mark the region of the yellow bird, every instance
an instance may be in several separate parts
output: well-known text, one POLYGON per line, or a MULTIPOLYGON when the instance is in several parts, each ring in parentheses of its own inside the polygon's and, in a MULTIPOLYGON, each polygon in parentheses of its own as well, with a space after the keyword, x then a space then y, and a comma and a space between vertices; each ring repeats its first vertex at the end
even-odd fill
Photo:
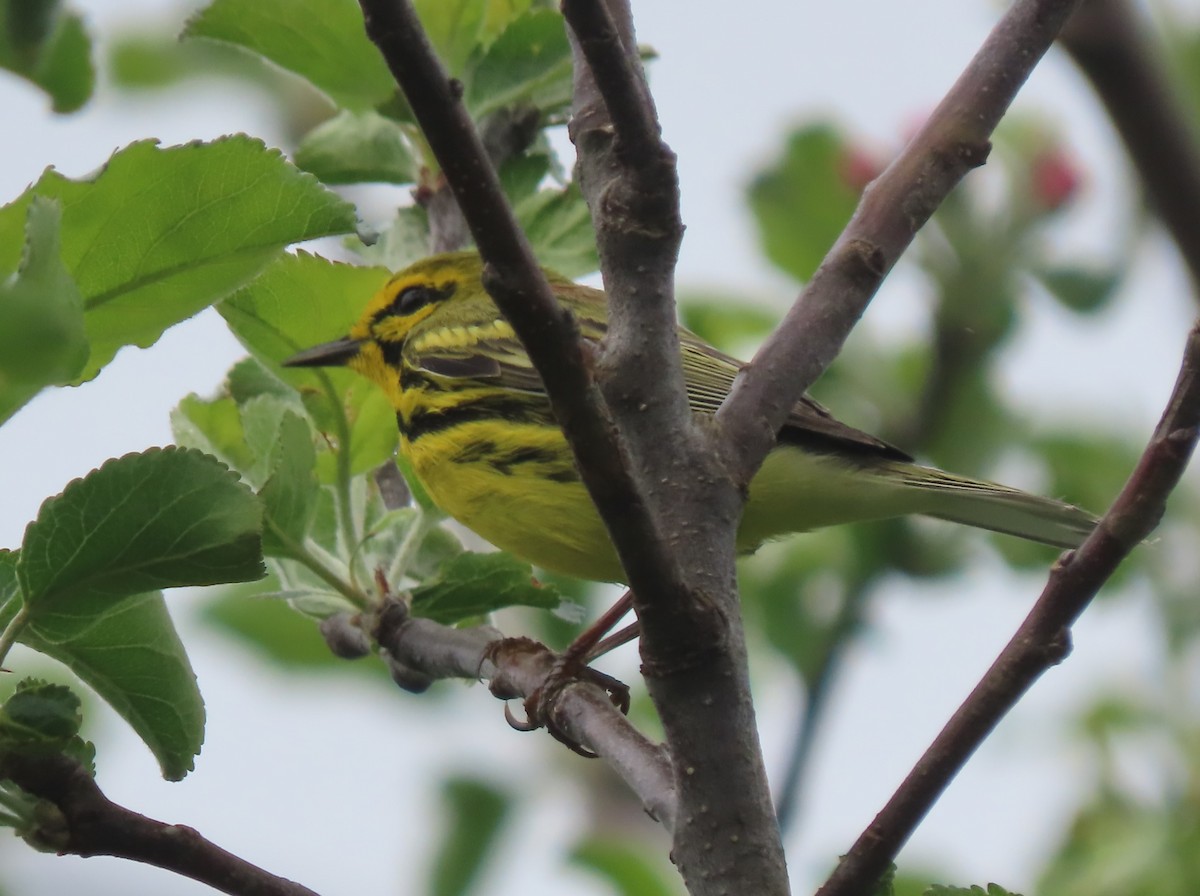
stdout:
MULTIPOLYGON (((380 385, 397 411, 401 450, 429 494, 442 510, 498 547, 546 569, 596 581, 623 581, 623 572, 603 524, 577 472, 570 449, 553 416, 543 385, 517 337, 481 284, 482 261, 475 252, 431 256, 395 274, 369 303, 362 317, 346 337, 302 352, 284 362, 290 366, 348 366, 380 385)), ((1074 506, 1007 487, 917 464, 898 448, 836 420, 825 408, 806 396, 795 405, 762 467, 752 481, 737 538, 738 551, 750 552, 772 537, 848 522, 921 514, 1065 548, 1076 547, 1094 527, 1095 517, 1074 506)), ((713 414, 725 398, 742 364, 680 327, 682 362, 690 404, 695 414, 713 414)), ((604 294, 546 271, 557 299, 577 316, 584 339, 600 342, 606 334, 607 312, 604 294)))

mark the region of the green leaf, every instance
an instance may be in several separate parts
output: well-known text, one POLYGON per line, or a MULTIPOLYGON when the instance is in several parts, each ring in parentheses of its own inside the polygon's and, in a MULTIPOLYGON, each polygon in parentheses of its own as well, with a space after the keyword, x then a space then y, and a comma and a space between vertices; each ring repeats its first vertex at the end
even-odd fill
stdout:
POLYGON ((82 299, 60 256, 60 233, 61 209, 56 201, 35 196, 29 205, 25 227, 25 249, 16 276, 0 282, 0 422, 27 401, 42 386, 69 381, 79 374, 87 360, 89 350, 84 328, 82 299))
POLYGON ((189 20, 182 35, 187 38, 204 38, 229 43, 261 56, 278 66, 305 78, 340 107, 359 111, 372 108, 388 100, 396 91, 396 85, 379 52, 366 36, 361 10, 355 0, 259 0, 251 4, 236 0, 215 0, 189 20))
POLYGON ((278 363, 300 350, 344 336, 359 318, 369 301, 392 274, 387 269, 363 267, 333 262, 305 252, 279 257, 253 282, 235 292, 217 307, 241 343, 285 383, 302 390, 318 388, 321 374, 343 377, 345 383, 358 376, 347 371, 331 368, 279 368, 278 363))
POLYGON ((994 883, 989 883, 986 889, 974 884, 970 888, 965 887, 934 885, 930 886, 925 892, 925 896, 1020 896, 994 883))
POLYGON ((316 459, 312 431, 307 421, 296 414, 287 412, 279 424, 277 439, 270 461, 270 476, 258 494, 264 506, 263 552, 269 556, 292 556, 291 544, 303 543, 315 510, 318 487, 314 473, 316 459))
POLYGON ((255 359, 248 357, 237 362, 230 370, 226 378, 226 383, 230 397, 240 406, 259 396, 270 396, 289 403, 296 401, 296 392, 255 359))
POLYGON ((190 770, 203 742, 204 709, 195 676, 160 592, 140 594, 113 601, 104 594, 81 590, 34 608, 32 622, 21 632, 20 642, 63 663, 123 717, 150 748, 167 780, 179 780, 190 770))
POLYGON ((0 549, 0 630, 8 622, 16 611, 16 605, 20 599, 20 587, 17 575, 17 564, 19 557, 19 552, 6 549, 0 549))
POLYGON ((109 461, 85 477, 69 484, 62 494, 44 502, 35 521, 26 530, 17 570, 27 606, 34 607, 85 591, 99 601, 162 588, 251 580, 262 575, 260 540, 261 511, 257 500, 232 472, 212 458, 192 449, 154 449, 109 461))
POLYGON ((1120 271, 1089 269, 1081 267, 1049 266, 1033 272, 1054 298, 1067 308, 1082 313, 1091 313, 1101 310, 1109 305, 1122 278, 1120 271))
POLYGON ((251 465, 243 475, 249 485, 256 489, 262 486, 270 475, 272 460, 278 442, 280 428, 285 415, 299 410, 298 403, 268 395, 260 395, 252 398, 239 406, 243 436, 251 457, 251 465))
POLYGON ((323 188, 315 178, 291 166, 280 153, 251 138, 239 135, 215 141, 161 149, 152 141, 139 142, 117 152, 97 174, 82 180, 69 180, 51 168, 17 200, 0 209, 0 275, 16 270, 26 212, 35 195, 56 198, 62 205, 61 257, 82 295, 91 356, 81 376, 86 379, 95 375, 123 345, 149 346, 168 327, 191 316, 252 278, 284 247, 295 242, 351 230, 354 226, 354 207, 323 188))
POLYGON ((51 98, 55 112, 64 113, 75 111, 84 105, 90 97, 94 88, 95 74, 91 60, 91 43, 79 14, 62 10, 57 0, 3 0, 0 4, 0 67, 20 75, 43 89, 51 98))
POLYGON ((592 872, 606 880, 616 893, 626 896, 673 896, 679 891, 665 872, 652 858, 644 844, 610 837, 591 837, 578 843, 572 850, 569 857, 572 864, 592 872))
POLYGON ((447 559, 437 575, 412 591, 412 608, 415 615, 447 624, 486 614, 505 607, 518 605, 554 610, 561 602, 561 596, 555 587, 541 585, 535 581, 529 564, 503 552, 487 553, 465 552, 447 559))
POLYGON ((810 277, 847 222, 857 203, 858 193, 842 169, 848 152, 844 138, 830 125, 818 124, 802 127, 789 137, 783 158, 755 178, 749 187, 748 198, 758 226, 763 247, 771 262, 798 280, 805 281, 810 277))
POLYGON ((528 11, 512 20, 472 69, 465 101, 474 118, 479 119, 501 108, 530 105, 546 114, 562 111, 570 102, 572 94, 572 66, 570 49, 562 17, 556 10, 528 11))
POLYGON ((176 443, 183 447, 197 449, 213 456, 244 475, 248 475, 254 466, 255 459, 247 447, 243 430, 240 410, 233 398, 223 397, 207 400, 191 394, 184 398, 171 413, 171 427, 176 443))
POLYGON ((512 804, 510 796, 482 780, 455 776, 444 783, 442 793, 446 816, 446 827, 432 871, 429 892, 436 896, 461 896, 471 892, 493 851, 512 804))
POLYGON ((596 270, 598 266, 595 238, 589 211, 576 184, 572 183, 562 190, 548 189, 539 191, 517 205, 514 210, 519 223, 526 234, 540 263, 571 279, 596 270))
POLYGON ((301 141, 294 155, 294 160, 297 166, 312 173, 328 184, 379 182, 406 184, 415 182, 419 167, 405 132, 396 122, 373 111, 359 113, 344 111, 310 131, 301 141))

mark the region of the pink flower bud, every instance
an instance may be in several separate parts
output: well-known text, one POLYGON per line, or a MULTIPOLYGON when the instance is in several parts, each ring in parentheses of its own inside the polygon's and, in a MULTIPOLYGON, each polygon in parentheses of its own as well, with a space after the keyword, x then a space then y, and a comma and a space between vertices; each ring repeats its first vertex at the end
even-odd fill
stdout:
POLYGON ((1048 211, 1057 210, 1070 200, 1078 190, 1082 181, 1081 171, 1072 158, 1060 147, 1051 147, 1040 151, 1033 158, 1030 169, 1032 194, 1037 206, 1048 211))

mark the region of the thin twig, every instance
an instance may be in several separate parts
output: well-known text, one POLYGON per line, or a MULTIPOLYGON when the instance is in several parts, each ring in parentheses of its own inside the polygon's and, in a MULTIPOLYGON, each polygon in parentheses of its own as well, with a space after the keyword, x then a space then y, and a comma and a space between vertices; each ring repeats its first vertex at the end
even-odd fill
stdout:
POLYGON ((848 852, 817 896, 848 896, 865 892, 891 862, 934 802, 980 744, 1035 681, 1070 652, 1070 627, 1124 558, 1158 525, 1168 496, 1179 481, 1200 435, 1200 327, 1198 323, 1189 334, 1179 375, 1168 405, 1143 455, 1115 502, 1078 550, 1064 554, 1052 570, 1046 587, 1028 616, 973 691, 948 722, 890 800, 848 852))
MULTIPOLYGON (((454 628, 425 619, 409 617, 403 604, 393 603, 383 609, 372 629, 396 678, 403 686, 415 681, 420 689, 441 678, 488 679, 492 692, 502 700, 529 699, 543 691, 555 673, 557 656, 545 646, 528 639, 506 638, 492 627, 454 628)), ((670 831, 675 827, 677 801, 672 767, 663 748, 650 742, 617 710, 598 686, 577 680, 564 688, 553 702, 551 723, 575 742, 586 746, 608 763, 641 800, 647 811, 670 831)))
POLYGON ((6 755, 0 762, 0 778, 10 779, 23 790, 54 805, 61 814, 44 838, 60 853, 87 857, 105 855, 142 862, 197 880, 223 892, 240 896, 316 896, 314 891, 251 864, 211 843, 190 827, 159 822, 109 801, 86 770, 72 759, 56 754, 41 756, 6 755))
POLYGON ((730 464, 740 482, 747 484, 774 443, 775 435, 793 405, 834 359, 883 279, 936 208, 971 168, 983 164, 990 150, 989 137, 1025 81, 1081 0, 1017 0, 1001 19, 963 73, 907 147, 866 190, 851 221, 781 324, 747 366, 717 416, 729 445, 730 464))

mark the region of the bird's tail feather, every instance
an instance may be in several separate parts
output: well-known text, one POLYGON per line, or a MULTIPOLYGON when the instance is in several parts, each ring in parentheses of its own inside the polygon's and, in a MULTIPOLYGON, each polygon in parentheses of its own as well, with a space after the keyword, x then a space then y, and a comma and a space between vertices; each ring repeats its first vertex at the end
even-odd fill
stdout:
POLYGON ((907 485, 921 489, 929 496, 928 506, 920 512, 933 517, 1011 535, 1061 548, 1076 548, 1094 529, 1097 519, 1091 514, 1075 506, 993 483, 956 475, 932 468, 896 464, 907 485))

